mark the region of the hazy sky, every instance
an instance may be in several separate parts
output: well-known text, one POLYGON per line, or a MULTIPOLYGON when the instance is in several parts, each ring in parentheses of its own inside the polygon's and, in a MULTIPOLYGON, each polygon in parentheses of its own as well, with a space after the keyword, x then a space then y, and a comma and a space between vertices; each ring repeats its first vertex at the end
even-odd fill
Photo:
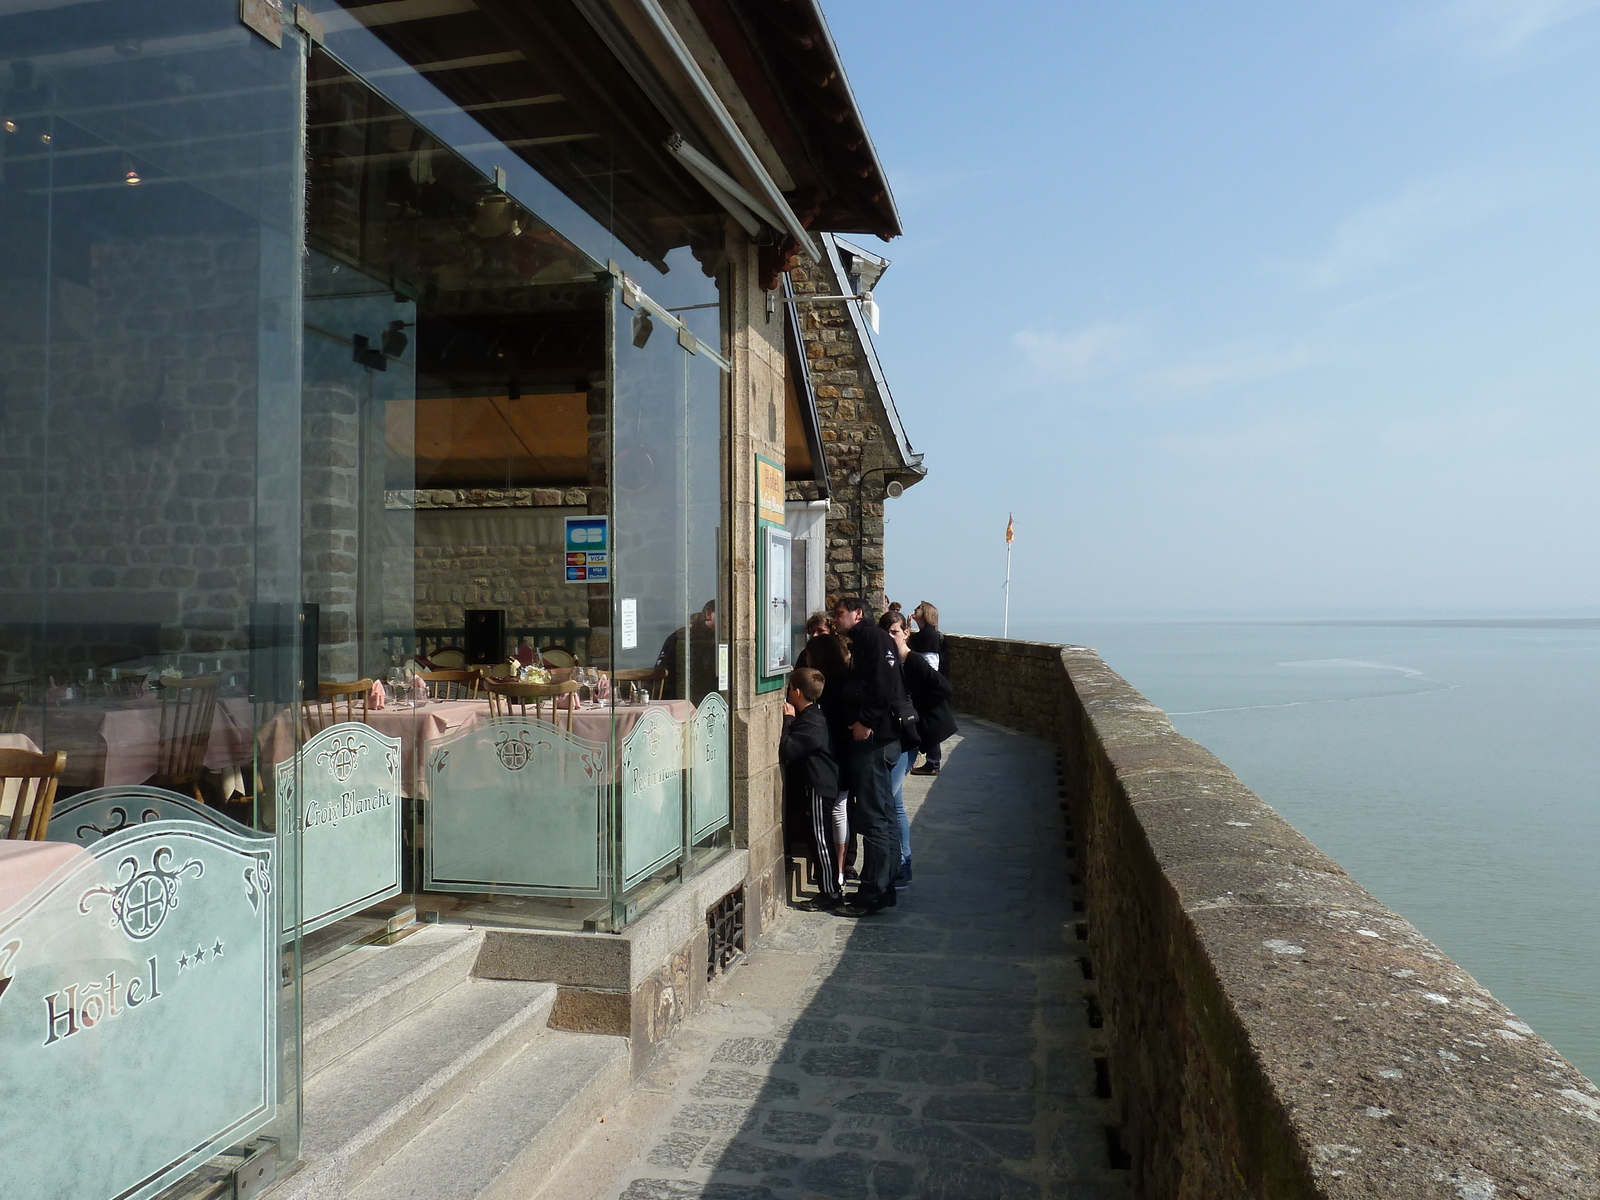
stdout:
POLYGON ((957 3, 950 0, 831 0, 826 9, 901 208, 907 235, 883 248, 895 263, 877 293, 884 316, 879 348, 912 443, 926 453, 931 475, 889 506, 890 597, 940 603, 949 628, 978 629, 999 621, 1006 512, 1016 511, 1013 618, 1066 614, 1600 611, 1600 567, 1593 552, 1600 476, 1600 0, 1460 0, 1448 3, 957 3))

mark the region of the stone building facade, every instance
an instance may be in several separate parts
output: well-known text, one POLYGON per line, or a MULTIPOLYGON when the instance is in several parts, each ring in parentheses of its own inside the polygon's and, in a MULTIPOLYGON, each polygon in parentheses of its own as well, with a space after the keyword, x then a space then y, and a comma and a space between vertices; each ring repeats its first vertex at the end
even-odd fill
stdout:
POLYGON ((860 305, 849 301, 810 303, 808 296, 859 295, 879 279, 888 262, 832 235, 823 235, 824 260, 790 270, 804 352, 803 360, 814 397, 829 487, 810 481, 790 481, 787 491, 790 502, 827 499, 825 591, 829 602, 846 595, 861 595, 877 613, 886 607, 885 508, 893 482, 908 488, 924 477, 923 456, 910 448, 860 305))

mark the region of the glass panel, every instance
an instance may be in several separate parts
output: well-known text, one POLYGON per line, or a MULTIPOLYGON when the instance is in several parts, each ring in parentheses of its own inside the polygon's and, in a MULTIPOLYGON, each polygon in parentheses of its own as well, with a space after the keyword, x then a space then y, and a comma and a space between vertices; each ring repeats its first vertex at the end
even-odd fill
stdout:
POLYGON ((298 833, 301 845, 298 879, 304 933, 310 933, 401 891, 401 739, 389 737, 361 722, 341 722, 318 732, 304 743, 297 772, 293 758, 276 764, 278 828, 298 833))
POLYGON ((633 915, 664 893, 662 886, 696 865, 683 857, 684 847, 716 838, 727 827, 726 656, 719 634, 718 613, 724 610, 726 479, 723 446, 724 377, 717 360, 704 350, 722 344, 716 272, 700 271, 707 301, 669 313, 631 277, 621 280, 615 310, 618 327, 612 438, 614 450, 613 492, 618 680, 642 676, 653 700, 644 720, 630 732, 624 724, 632 712, 618 708, 623 764, 620 823, 623 891, 636 890, 620 915, 633 915), (659 744, 649 751, 639 739, 668 723, 685 730, 675 754, 701 771, 699 783, 687 782, 692 801, 678 830, 666 829, 668 792, 637 782, 662 769, 659 744), (699 719, 699 709, 710 700, 714 711, 699 719))
POLYGON ((298 1156, 298 917, 274 876, 298 851, 292 832, 279 837, 257 738, 293 700, 294 608, 300 600, 299 409, 304 53, 290 30, 281 49, 246 30, 233 0, 185 0, 156 4, 16 4, 0 7, 0 439, 0 507, 0 746, 67 756, 46 843, 0 843, 0 1069, 14 1102, 0 1106, 6 1187, 15 1194, 147 1197, 218 1150, 269 1134, 286 1162, 298 1156))
POLYGON ((690 724, 691 842, 699 843, 727 826, 730 820, 730 771, 728 733, 728 707, 721 695, 712 692, 703 699, 690 724))
POLYGON ((13 1003, 0 1005, 0 1073, 7 1081, 7 1103, 0 1111, 8 1192, 21 1196, 147 1197, 272 1120, 278 1104, 279 927, 275 880, 278 840, 169 793, 154 793, 164 817, 124 825, 103 837, 85 822, 118 807, 152 815, 142 796, 106 788, 65 803, 51 829, 64 840, 29 844, 0 858, 7 894, 21 897, 0 916, 0 972, 13 1003))
MULTIPOLYGON (((387 696, 362 719, 400 743, 405 845, 402 885, 418 908, 456 920, 492 919, 567 927, 609 919, 609 905, 573 905, 575 899, 610 899, 610 711, 592 703, 574 715, 576 741, 524 726, 530 740, 507 747, 475 671, 503 677, 512 669, 609 668, 609 583, 567 580, 568 524, 607 517, 608 290, 596 264, 332 54, 317 49, 311 56, 306 394, 306 595, 320 605, 320 672, 328 685, 370 677, 390 684, 387 696), (520 748, 529 756, 514 773, 502 761, 520 748)), ((328 926, 316 944, 329 954, 373 930, 371 911, 328 926)), ((351 39, 335 30, 332 41, 358 50, 371 35, 351 39)), ((378 66, 380 84, 399 87, 402 78, 378 66)), ((303 774, 317 774, 308 749, 303 774)))
POLYGON ((662 706, 649 706, 622 742, 622 889, 631 889, 663 866, 678 861, 683 851, 683 809, 684 727, 662 706))
POLYGON ((432 890, 600 898, 609 894, 607 806, 613 782, 608 765, 609 713, 604 710, 575 716, 576 734, 544 721, 500 718, 489 724, 472 726, 434 744, 429 756, 426 888, 432 890))
MULTIPOLYGON (((415 402, 417 303, 397 292, 391 279, 334 258, 312 246, 307 250, 305 275, 302 512, 303 596, 318 612, 318 679, 343 682, 382 673, 389 664, 384 633, 390 614, 409 616, 412 557, 386 553, 390 539, 409 543, 414 508, 387 508, 386 489, 411 487, 409 458, 391 469, 386 450, 390 422, 415 402)), ((326 230, 327 167, 315 173, 314 215, 318 233, 326 230)))
MULTIPOLYGON (((534 7, 496 3, 488 6, 400 6, 371 22, 328 9, 326 50, 312 55, 311 247, 370 281, 370 291, 414 302, 412 399, 392 390, 383 401, 387 462, 380 560, 368 553, 372 522, 357 536, 355 596, 323 603, 352 606, 360 646, 372 619, 365 597, 381 589, 385 663, 363 653, 349 674, 378 675, 407 660, 458 669, 470 658, 492 667, 512 654, 559 670, 575 664, 614 672, 617 693, 640 689, 685 727, 698 703, 726 689, 726 646, 716 632, 727 566, 724 378, 714 359, 675 342, 679 324, 710 350, 722 351, 723 214, 706 192, 660 151, 668 130, 653 99, 595 31, 601 10, 563 0, 534 7), (615 377, 610 370, 615 319, 597 263, 615 258, 675 314, 615 377), (609 515, 614 551, 608 579, 566 581, 558 518, 609 515), (640 572, 628 595, 612 587, 627 555, 640 572)), ((408 776, 431 777, 413 764, 480 719, 451 716, 448 729, 430 729, 420 709, 406 749, 408 776)), ((541 887, 526 859, 485 872, 505 879, 493 916, 509 915, 503 896, 541 887)), ((418 908, 484 917, 490 902, 418 895, 418 908)), ((443 852, 425 807, 415 809, 414 849, 443 852)), ((356 330, 349 319, 331 327, 330 353, 340 355, 356 330)), ((554 906, 528 904, 516 919, 567 921, 554 906)), ((456 874, 417 859, 419 881, 456 874)), ((620 844, 603 855, 614 880, 623 867, 620 844)), ((335 554, 342 531, 310 528, 335 554)), ((600 822, 610 838, 622 837, 622 813, 600 822)), ((670 883, 680 868, 676 859, 648 878, 670 883)), ((321 625, 331 644, 343 636, 325 611, 321 625)), ((562 854, 588 862, 581 837, 562 854)), ((715 848, 727 844, 726 823, 708 836, 715 848)), ((622 326, 625 345, 636 334, 627 311, 622 326)), ((308 547, 307 577, 323 569, 308 547)), ((349 663, 323 649, 327 669, 349 663)), ((624 803, 616 780, 610 805, 624 803)))

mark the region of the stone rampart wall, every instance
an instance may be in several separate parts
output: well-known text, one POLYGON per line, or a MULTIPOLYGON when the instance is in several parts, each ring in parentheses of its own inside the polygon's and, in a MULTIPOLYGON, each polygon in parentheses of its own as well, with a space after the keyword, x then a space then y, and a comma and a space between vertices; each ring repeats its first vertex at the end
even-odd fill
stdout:
POLYGON ((956 702, 966 712, 1060 742, 1071 812, 1082 845, 1088 918, 1112 1066, 1138 1196, 1208 1200, 1402 1196, 1410 1200, 1600 1197, 1600 1091, 1404 919, 1385 907, 1249 790, 1215 756, 1175 731, 1168 718, 1086 648, 950 635, 947 640, 956 702))

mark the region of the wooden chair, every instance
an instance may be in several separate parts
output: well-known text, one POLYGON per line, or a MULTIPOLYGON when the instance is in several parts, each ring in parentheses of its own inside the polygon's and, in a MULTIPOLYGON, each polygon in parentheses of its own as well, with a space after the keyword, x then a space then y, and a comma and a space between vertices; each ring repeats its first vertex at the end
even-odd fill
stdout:
POLYGON ((418 676, 428 684, 431 696, 436 699, 447 700, 472 700, 477 698, 482 678, 477 671, 462 670, 439 670, 418 672, 418 676))
MULTIPOLYGON (((546 700, 551 708, 551 722, 559 726, 561 710, 556 698, 563 696, 575 696, 579 686, 571 681, 549 684, 525 683, 486 678, 482 684, 489 697, 492 717, 513 716, 526 717, 528 705, 534 706, 534 719, 539 719, 546 700)), ((566 728, 571 731, 575 701, 566 708, 566 728)))
POLYGON ((45 840, 59 779, 65 768, 67 756, 64 752, 37 754, 24 750, 0 750, 0 795, 15 801, 3 835, 8 839, 45 840))
POLYGON ((198 802, 205 803, 199 787, 214 720, 216 703, 221 682, 220 677, 194 677, 164 682, 159 694, 160 728, 156 773, 148 782, 152 785, 175 791, 187 790, 198 802))
POLYGON ((11 734, 17 731, 24 704, 24 698, 20 695, 12 693, 0 693, 0 734, 11 734))
POLYGON ((305 714, 309 727, 308 733, 314 733, 335 724, 346 722, 367 723, 369 698, 375 682, 369 678, 350 682, 318 682, 318 699, 305 702, 305 714))
POLYGON ((646 684, 649 696, 653 699, 660 699, 665 683, 667 673, 663 667, 652 669, 620 669, 608 672, 614 683, 623 684, 637 682, 646 684))
POLYGON ((577 660, 573 653, 563 646, 551 645, 538 650, 540 655, 549 668, 571 668, 577 666, 577 660))

